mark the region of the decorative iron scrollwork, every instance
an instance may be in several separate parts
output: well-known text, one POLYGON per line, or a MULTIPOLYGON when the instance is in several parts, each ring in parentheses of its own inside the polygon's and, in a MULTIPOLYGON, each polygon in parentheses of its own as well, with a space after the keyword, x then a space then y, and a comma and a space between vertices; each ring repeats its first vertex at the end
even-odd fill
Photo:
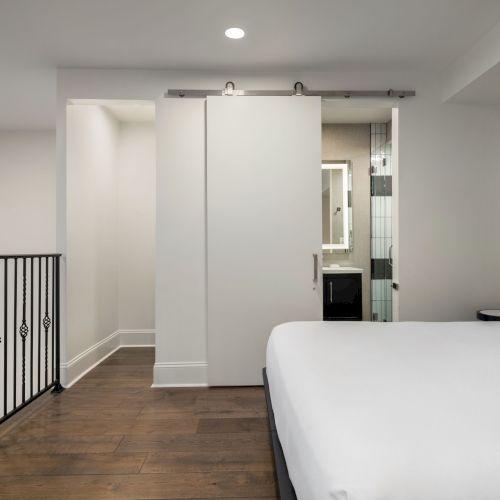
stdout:
POLYGON ((20 335, 22 338, 23 342, 24 342, 29 332, 29 328, 25 320, 23 320, 19 331, 20 335))
POLYGON ((43 326, 45 330, 45 333, 48 333, 48 329, 50 328, 51 324, 50 316, 49 318, 47 311, 43 319, 43 326))

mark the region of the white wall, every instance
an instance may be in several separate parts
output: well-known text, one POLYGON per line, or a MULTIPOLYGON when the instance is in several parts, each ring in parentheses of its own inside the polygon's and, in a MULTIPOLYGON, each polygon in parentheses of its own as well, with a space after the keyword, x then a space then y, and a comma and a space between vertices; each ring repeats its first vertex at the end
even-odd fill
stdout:
MULTIPOLYGON (((235 81, 237 88, 284 89, 292 87, 295 80, 303 81, 310 89, 371 88, 375 89, 400 88, 415 89, 418 97, 390 102, 399 107, 400 137, 399 159, 400 175, 400 320, 455 320, 473 319, 476 308, 500 304, 500 267, 497 262, 500 251, 500 236, 495 229, 499 214, 497 186, 499 178, 500 143, 497 139, 500 131, 500 113, 498 109, 455 105, 441 102, 442 84, 434 75, 408 72, 370 71, 361 72, 339 71, 332 73, 233 74, 186 72, 115 70, 61 70, 58 74, 58 115, 57 122, 59 202, 58 215, 58 249, 64 252, 66 247, 66 224, 63 216, 65 193, 65 106, 67 98, 120 98, 153 99, 161 96, 169 88, 222 88, 228 79, 235 81)), ((199 338, 201 332, 192 332, 191 349, 184 354, 191 359, 176 360, 204 363, 199 338)), ((169 337, 156 356, 164 356, 177 339, 169 337)), ((167 331, 157 331, 160 338, 168 338, 167 331)), ((189 338, 184 337, 180 341, 189 346, 189 338)), ((159 224, 158 237, 165 230, 159 224)), ((204 220, 201 213, 199 223, 203 228, 204 220)))
POLYGON ((410 101, 400 113, 399 152, 399 196, 400 242, 399 246, 400 316, 400 320, 436 320, 440 321, 473 320, 477 309, 500 306, 500 236, 496 229, 500 215, 500 205, 498 191, 500 184, 500 111, 498 107, 483 107, 441 103, 437 92, 421 100, 410 101))
MULTIPOLYGON (((0 131, 0 255, 11 254, 54 253, 56 249, 56 168, 55 131, 0 131)), ((7 377, 11 381, 14 376, 17 380, 16 400, 19 405, 22 401, 22 355, 21 342, 18 333, 23 315, 22 300, 22 280, 23 266, 21 261, 17 261, 17 323, 14 325, 14 261, 9 259, 7 268, 8 304, 7 318, 8 324, 7 377), (14 356, 14 337, 17 341, 17 357, 14 356), (14 358, 18 370, 14 373, 14 358)), ((26 312, 26 322, 30 331, 37 331, 39 318, 45 313, 43 308, 41 314, 38 307, 38 271, 39 259, 34 259, 34 289, 30 290, 30 260, 27 261, 26 269, 28 278, 27 299, 29 304, 33 290, 32 313, 28 308, 26 312)), ((30 345, 36 354, 40 344, 43 353, 45 348, 44 339, 39 343, 39 336, 29 335, 26 344, 28 354, 26 360, 26 374, 33 368, 33 385, 37 388, 38 380, 38 363, 36 355, 31 366, 29 353, 30 345)), ((3 350, 6 344, 3 331, 4 311, 4 260, 0 264, 0 302, 2 365, 3 371, 3 350)), ((13 409, 13 385, 9 382, 7 389, 7 407, 3 407, 4 398, 3 383, 0 389, 0 414, 13 409)), ((45 261, 42 261, 42 283, 45 283, 45 261)), ((29 398, 30 389, 30 377, 27 377, 26 392, 29 398)), ((49 360, 52 354, 51 344, 49 339, 48 350, 49 360)), ((52 279, 51 264, 49 263, 49 284, 52 279)), ((45 382, 42 369, 42 387, 45 382)), ((51 304, 48 309, 51 318, 51 304)))
POLYGON ((155 131, 153 123, 120 123, 117 157, 118 179, 118 239, 117 243, 119 296, 118 300, 119 330, 141 331, 154 329, 155 265, 155 232, 156 192, 155 131))
POLYGON ((66 345, 66 361, 70 361, 118 330, 118 260, 116 255, 117 241, 117 165, 116 156, 119 128, 118 123, 111 114, 101 106, 68 106, 67 167, 67 301, 68 335, 66 345))
POLYGON ((120 345, 138 345, 151 344, 154 333, 155 197, 155 133, 153 123, 120 123, 105 106, 83 104, 67 106, 67 260, 66 275, 67 297, 67 332, 63 365, 63 383, 68 384, 96 362, 120 345))
POLYGON ((156 359, 154 373, 154 385, 159 386, 204 384, 207 377, 207 352, 206 337, 207 321, 206 285, 205 184, 205 102, 199 99, 171 100, 158 106, 156 114, 157 142, 157 221, 156 320, 156 359), (170 119, 174 113, 177 119, 170 119))
POLYGON ((55 131, 14 131, 12 132, 0 132, 0 254, 27 253, 51 253, 56 251, 56 165, 55 131))

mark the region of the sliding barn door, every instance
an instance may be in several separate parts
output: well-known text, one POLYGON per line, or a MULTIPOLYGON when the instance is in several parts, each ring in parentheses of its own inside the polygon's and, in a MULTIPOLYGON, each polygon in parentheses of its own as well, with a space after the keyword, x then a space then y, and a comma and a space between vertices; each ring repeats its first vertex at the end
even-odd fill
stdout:
POLYGON ((318 279, 314 281, 313 253, 317 255, 321 267, 321 120, 320 97, 229 97, 207 98, 207 181, 208 373, 209 385, 261 385, 267 339, 273 327, 284 322, 299 320, 319 320, 322 316, 321 268, 317 269, 318 279))

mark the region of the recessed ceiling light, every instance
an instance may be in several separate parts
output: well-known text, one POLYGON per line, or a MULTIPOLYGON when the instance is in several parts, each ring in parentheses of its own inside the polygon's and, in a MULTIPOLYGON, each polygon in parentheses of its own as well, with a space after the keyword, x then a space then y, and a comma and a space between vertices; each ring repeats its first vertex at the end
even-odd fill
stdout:
POLYGON ((233 27, 226 29, 225 32, 226 37, 233 39, 240 39, 244 37, 245 33, 243 29, 236 27, 233 27))

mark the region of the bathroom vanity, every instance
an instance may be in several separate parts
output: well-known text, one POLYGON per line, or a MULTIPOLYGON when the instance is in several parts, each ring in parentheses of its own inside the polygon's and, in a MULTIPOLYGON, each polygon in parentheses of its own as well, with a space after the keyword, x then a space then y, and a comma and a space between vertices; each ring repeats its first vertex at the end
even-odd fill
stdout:
MULTIPOLYGON (((322 246, 323 252, 352 253, 353 247, 352 187, 352 166, 350 161, 322 161, 322 184, 323 188, 322 205, 323 237, 322 246)), ((352 321, 362 321, 362 269, 353 267, 344 267, 333 263, 328 267, 323 267, 323 320, 352 321)))
POLYGON ((362 269, 351 267, 325 267, 323 270, 323 319, 331 321, 362 321, 362 269))

